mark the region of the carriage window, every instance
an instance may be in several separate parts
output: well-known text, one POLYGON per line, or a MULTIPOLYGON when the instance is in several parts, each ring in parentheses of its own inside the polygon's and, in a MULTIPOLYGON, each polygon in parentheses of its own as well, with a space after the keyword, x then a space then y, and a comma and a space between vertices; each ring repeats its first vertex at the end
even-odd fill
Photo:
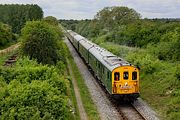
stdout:
POLYGON ((123 77, 126 81, 127 80, 129 75, 128 76, 128 72, 124 72, 123 77))
POLYGON ((102 72, 104 75, 104 67, 102 67, 102 72))
POLYGON ((98 68, 100 69, 101 68, 101 64, 99 62, 98 64, 98 68))
POLYGON ((132 72, 132 80, 137 80, 137 72, 133 71, 135 72, 132 72))
POLYGON ((119 81, 120 79, 120 73, 119 72, 115 72, 114 75, 114 79, 115 81, 119 81))
POLYGON ((110 72, 107 72, 107 76, 109 80, 110 78, 110 72))

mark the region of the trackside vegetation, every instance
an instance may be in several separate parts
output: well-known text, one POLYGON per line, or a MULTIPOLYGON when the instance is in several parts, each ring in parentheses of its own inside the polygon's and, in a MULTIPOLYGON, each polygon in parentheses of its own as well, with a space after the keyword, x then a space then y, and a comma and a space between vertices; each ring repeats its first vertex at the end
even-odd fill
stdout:
POLYGON ((180 118, 180 94, 180 74, 179 70, 180 66, 180 25, 178 19, 141 19, 141 15, 134 10, 126 7, 106 7, 100 11, 96 14, 93 20, 82 20, 78 21, 68 20, 59 20, 67 29, 71 29, 84 36, 96 43, 128 61, 133 64, 141 68, 140 79, 141 77, 141 97, 149 103, 158 113, 162 119, 173 120, 180 118))
MULTIPOLYGON (((64 42, 63 41, 63 35, 62 31, 59 26, 59 23, 55 17, 51 16, 43 18, 43 11, 38 5, 34 4, 29 4, 25 5, 21 4, 4 4, 0 6, 0 49, 4 49, 14 43, 19 42, 20 46, 18 52, 18 58, 16 64, 11 65, 11 67, 3 66, 5 60, 9 58, 10 55, 17 51, 10 53, 5 53, 3 50, 3 54, 0 57, 0 120, 12 120, 16 119, 21 120, 21 119, 34 120, 79 120, 79 112, 77 107, 77 103, 70 78, 68 72, 66 59, 68 59, 68 52, 64 42)), ((92 101, 87 100, 89 94, 85 95, 88 104, 84 103, 86 106, 86 110, 90 119, 95 119, 99 118, 97 111, 92 101)), ((80 86, 82 88, 81 93, 84 91, 88 92, 87 87, 82 87, 85 83, 80 86)), ((71 57, 71 63, 75 66, 71 57)), ((76 71, 78 69, 73 67, 76 71)))
POLYGON ((50 67, 46 65, 38 64, 35 60, 31 60, 30 61, 28 57, 24 57, 19 59, 14 67, 10 68, 0 68, 0 119, 41 119, 45 120, 54 119, 71 119, 72 115, 70 111, 70 105, 68 105, 67 87, 69 83, 69 80, 65 79, 56 67, 52 66, 50 67))
POLYGON ((14 34, 13 34, 10 26, 6 24, 0 22, 0 49, 2 49, 6 47, 13 42, 15 42, 15 38, 16 39, 14 34))
POLYGON ((32 22, 28 22, 22 30, 22 53, 30 57, 30 59, 34 58, 35 59, 40 63, 40 62, 44 64, 55 64, 59 58, 58 53, 58 51, 57 40, 61 40, 60 39, 57 33, 48 23, 40 21, 34 21, 32 22))
MULTIPOLYGON (((71 82, 66 75, 67 75, 66 71, 66 48, 62 40, 63 35, 59 27, 49 22, 47 22, 53 18, 48 16, 48 20, 35 21, 27 22, 23 29, 19 40, 21 43, 20 51, 18 59, 16 63, 10 67, 6 66, 0 66, 0 120, 28 119, 31 120, 63 120, 78 119, 78 114, 74 113, 74 111, 77 111, 74 106, 74 95, 71 89, 71 82)), ((4 55, 0 60, 0 64, 2 65, 4 60, 9 56, 4 55)), ((53 20, 57 23, 56 19, 54 17, 53 20)))

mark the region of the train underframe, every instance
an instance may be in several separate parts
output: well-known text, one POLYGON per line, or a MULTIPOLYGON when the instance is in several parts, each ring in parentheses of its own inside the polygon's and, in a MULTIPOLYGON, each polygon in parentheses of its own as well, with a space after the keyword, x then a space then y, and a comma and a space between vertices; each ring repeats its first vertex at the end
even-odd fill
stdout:
POLYGON ((133 93, 131 94, 111 94, 111 97, 116 100, 123 102, 132 102, 136 100, 140 95, 139 93, 133 93))

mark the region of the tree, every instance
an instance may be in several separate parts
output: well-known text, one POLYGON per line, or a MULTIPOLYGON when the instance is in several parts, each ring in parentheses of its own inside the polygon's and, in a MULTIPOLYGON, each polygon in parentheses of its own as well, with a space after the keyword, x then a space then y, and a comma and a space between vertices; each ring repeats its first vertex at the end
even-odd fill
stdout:
POLYGON ((33 22, 28 22, 22 30, 22 53, 30 57, 30 59, 35 58, 39 63, 48 64, 55 64, 59 58, 58 52, 58 48, 57 41, 61 39, 58 34, 56 30, 52 26, 45 22, 41 21, 31 21, 33 22))
POLYGON ((43 20, 48 23, 55 26, 58 26, 59 22, 58 21, 55 17, 51 16, 48 16, 43 19, 43 20))
POLYGON ((29 5, 30 4, 25 5, 15 4, 6 5, 8 4, 2 5, 1 3, 0 8, 0 22, 6 23, 7 24, 11 26, 12 27, 12 31, 15 33, 20 33, 21 28, 23 27, 26 22, 26 21, 39 20, 43 18, 43 13, 42 9, 37 5, 35 4, 29 5))
POLYGON ((127 7, 105 7, 104 9, 100 11, 96 14, 95 19, 97 19, 101 24, 101 25, 103 28, 109 30, 107 31, 114 29, 112 28, 116 28, 120 25, 125 25, 129 23, 134 22, 139 19, 140 19, 140 14, 138 13, 133 9, 131 9, 127 7))
POLYGON ((10 27, 6 24, 0 23, 0 47, 2 47, 9 43, 11 40, 12 42, 12 37, 13 35, 10 27))
POLYGON ((44 21, 50 25, 54 28, 54 31, 55 29, 58 34, 61 39, 63 36, 62 30, 60 29, 58 20, 54 17, 52 16, 48 16, 44 18, 43 17, 43 21, 44 21))

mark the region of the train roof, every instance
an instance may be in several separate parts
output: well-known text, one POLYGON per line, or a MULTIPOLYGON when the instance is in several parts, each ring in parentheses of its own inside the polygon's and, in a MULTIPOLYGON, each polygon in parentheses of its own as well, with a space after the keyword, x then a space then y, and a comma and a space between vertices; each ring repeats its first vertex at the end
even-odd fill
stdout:
POLYGON ((75 40, 78 41, 85 39, 84 37, 78 34, 74 36, 75 40))
POLYGON ((105 49, 101 47, 94 43, 93 43, 87 39, 76 33, 72 31, 69 31, 72 36, 77 40, 75 41, 79 41, 79 43, 83 46, 93 55, 107 68, 111 71, 112 71, 116 68, 120 66, 127 66, 132 65, 128 63, 128 62, 117 56, 105 49))
POLYGON ((78 35, 80 35, 75 32, 71 30, 67 30, 67 32, 73 36, 78 35))
POLYGON ((85 38, 86 39, 84 39, 78 42, 80 43, 80 44, 88 50, 89 49, 92 47, 93 47, 97 44, 95 44, 91 42, 85 38))
POLYGON ((120 66, 129 66, 130 64, 126 61, 119 57, 113 54, 105 49, 98 46, 90 48, 89 52, 95 56, 103 65, 111 71, 114 71, 112 70, 120 66))

